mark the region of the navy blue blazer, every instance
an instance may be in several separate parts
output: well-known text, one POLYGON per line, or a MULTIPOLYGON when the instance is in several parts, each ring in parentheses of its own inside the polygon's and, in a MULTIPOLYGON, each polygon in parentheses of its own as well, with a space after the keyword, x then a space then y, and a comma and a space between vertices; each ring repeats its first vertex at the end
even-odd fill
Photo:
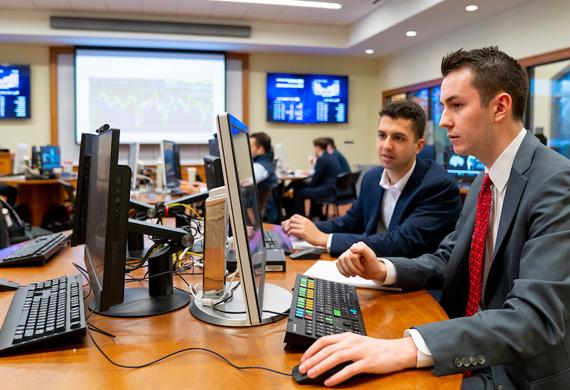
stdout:
POLYGON ((416 158, 416 166, 396 204, 390 223, 385 233, 377 233, 378 223, 381 217, 381 204, 385 190, 379 185, 383 170, 382 166, 373 168, 366 173, 362 181, 360 195, 347 214, 329 221, 317 222, 317 228, 326 233, 333 233, 330 251, 331 255, 338 256, 356 242, 362 241, 375 251, 378 256, 415 256, 434 251, 445 236, 453 230, 461 209, 461 202, 457 182, 441 167, 432 161, 416 158))
POLYGON ((333 191, 335 186, 336 178, 338 174, 342 173, 339 161, 336 157, 326 152, 324 152, 317 160, 315 164, 315 170, 310 182, 309 186, 315 189, 325 195, 329 191, 333 191))

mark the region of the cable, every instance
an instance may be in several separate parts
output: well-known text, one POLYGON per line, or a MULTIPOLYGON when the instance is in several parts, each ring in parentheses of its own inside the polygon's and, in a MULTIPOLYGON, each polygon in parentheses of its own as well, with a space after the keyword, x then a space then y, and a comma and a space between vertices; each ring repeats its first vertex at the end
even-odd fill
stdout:
POLYGON ((89 329, 88 328, 87 334, 98 350, 105 358, 110 363, 115 366, 122 368, 134 369, 137 368, 143 368, 154 364, 180 353, 190 351, 201 351, 210 353, 218 357, 231 366, 239 370, 248 370, 253 369, 264 370, 285 376, 291 377, 293 374, 259 366, 240 366, 235 364, 219 353, 206 348, 196 347, 192 347, 181 349, 149 362, 139 365, 126 365, 115 362, 107 355, 97 343, 93 337, 89 329))

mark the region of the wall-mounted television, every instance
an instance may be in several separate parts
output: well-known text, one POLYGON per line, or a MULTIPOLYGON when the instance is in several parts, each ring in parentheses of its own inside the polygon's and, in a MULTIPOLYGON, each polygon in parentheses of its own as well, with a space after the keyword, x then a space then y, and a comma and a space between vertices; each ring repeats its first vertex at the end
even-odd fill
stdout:
POLYGON ((312 74, 267 73, 267 121, 272 122, 297 123, 302 124, 331 123, 348 123, 348 76, 312 74))
POLYGON ((30 118, 30 65, 16 65, 0 64, 0 119, 11 119, 30 118))

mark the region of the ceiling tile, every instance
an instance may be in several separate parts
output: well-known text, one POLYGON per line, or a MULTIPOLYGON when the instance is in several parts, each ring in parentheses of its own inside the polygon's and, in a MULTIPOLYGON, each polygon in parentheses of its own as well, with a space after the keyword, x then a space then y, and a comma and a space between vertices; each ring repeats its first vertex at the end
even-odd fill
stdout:
POLYGON ((36 8, 32 0, 0 0, 0 8, 22 9, 34 9, 36 8))
POLYGON ((150 14, 172 14, 170 15, 176 14, 179 0, 144 0, 143 6, 144 8, 144 12, 150 14))
MULTIPOLYGON (((72 10, 79 11, 107 11, 107 5, 105 0, 69 0, 71 5, 72 10)), ((113 0, 108 0, 111 1, 113 0)))
POLYGON ((109 12, 114 12, 143 13, 144 11, 143 4, 143 0, 111 0, 107 2, 109 12))

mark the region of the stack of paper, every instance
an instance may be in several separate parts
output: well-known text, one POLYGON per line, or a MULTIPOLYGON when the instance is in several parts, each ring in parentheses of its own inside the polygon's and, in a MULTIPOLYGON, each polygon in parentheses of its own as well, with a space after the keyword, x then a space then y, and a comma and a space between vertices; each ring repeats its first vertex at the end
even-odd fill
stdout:
POLYGON ((319 260, 303 274, 313 277, 351 285, 360 288, 367 288, 391 291, 401 291, 401 288, 383 286, 373 281, 362 278, 358 276, 354 277, 345 277, 339 272, 335 261, 319 260))

